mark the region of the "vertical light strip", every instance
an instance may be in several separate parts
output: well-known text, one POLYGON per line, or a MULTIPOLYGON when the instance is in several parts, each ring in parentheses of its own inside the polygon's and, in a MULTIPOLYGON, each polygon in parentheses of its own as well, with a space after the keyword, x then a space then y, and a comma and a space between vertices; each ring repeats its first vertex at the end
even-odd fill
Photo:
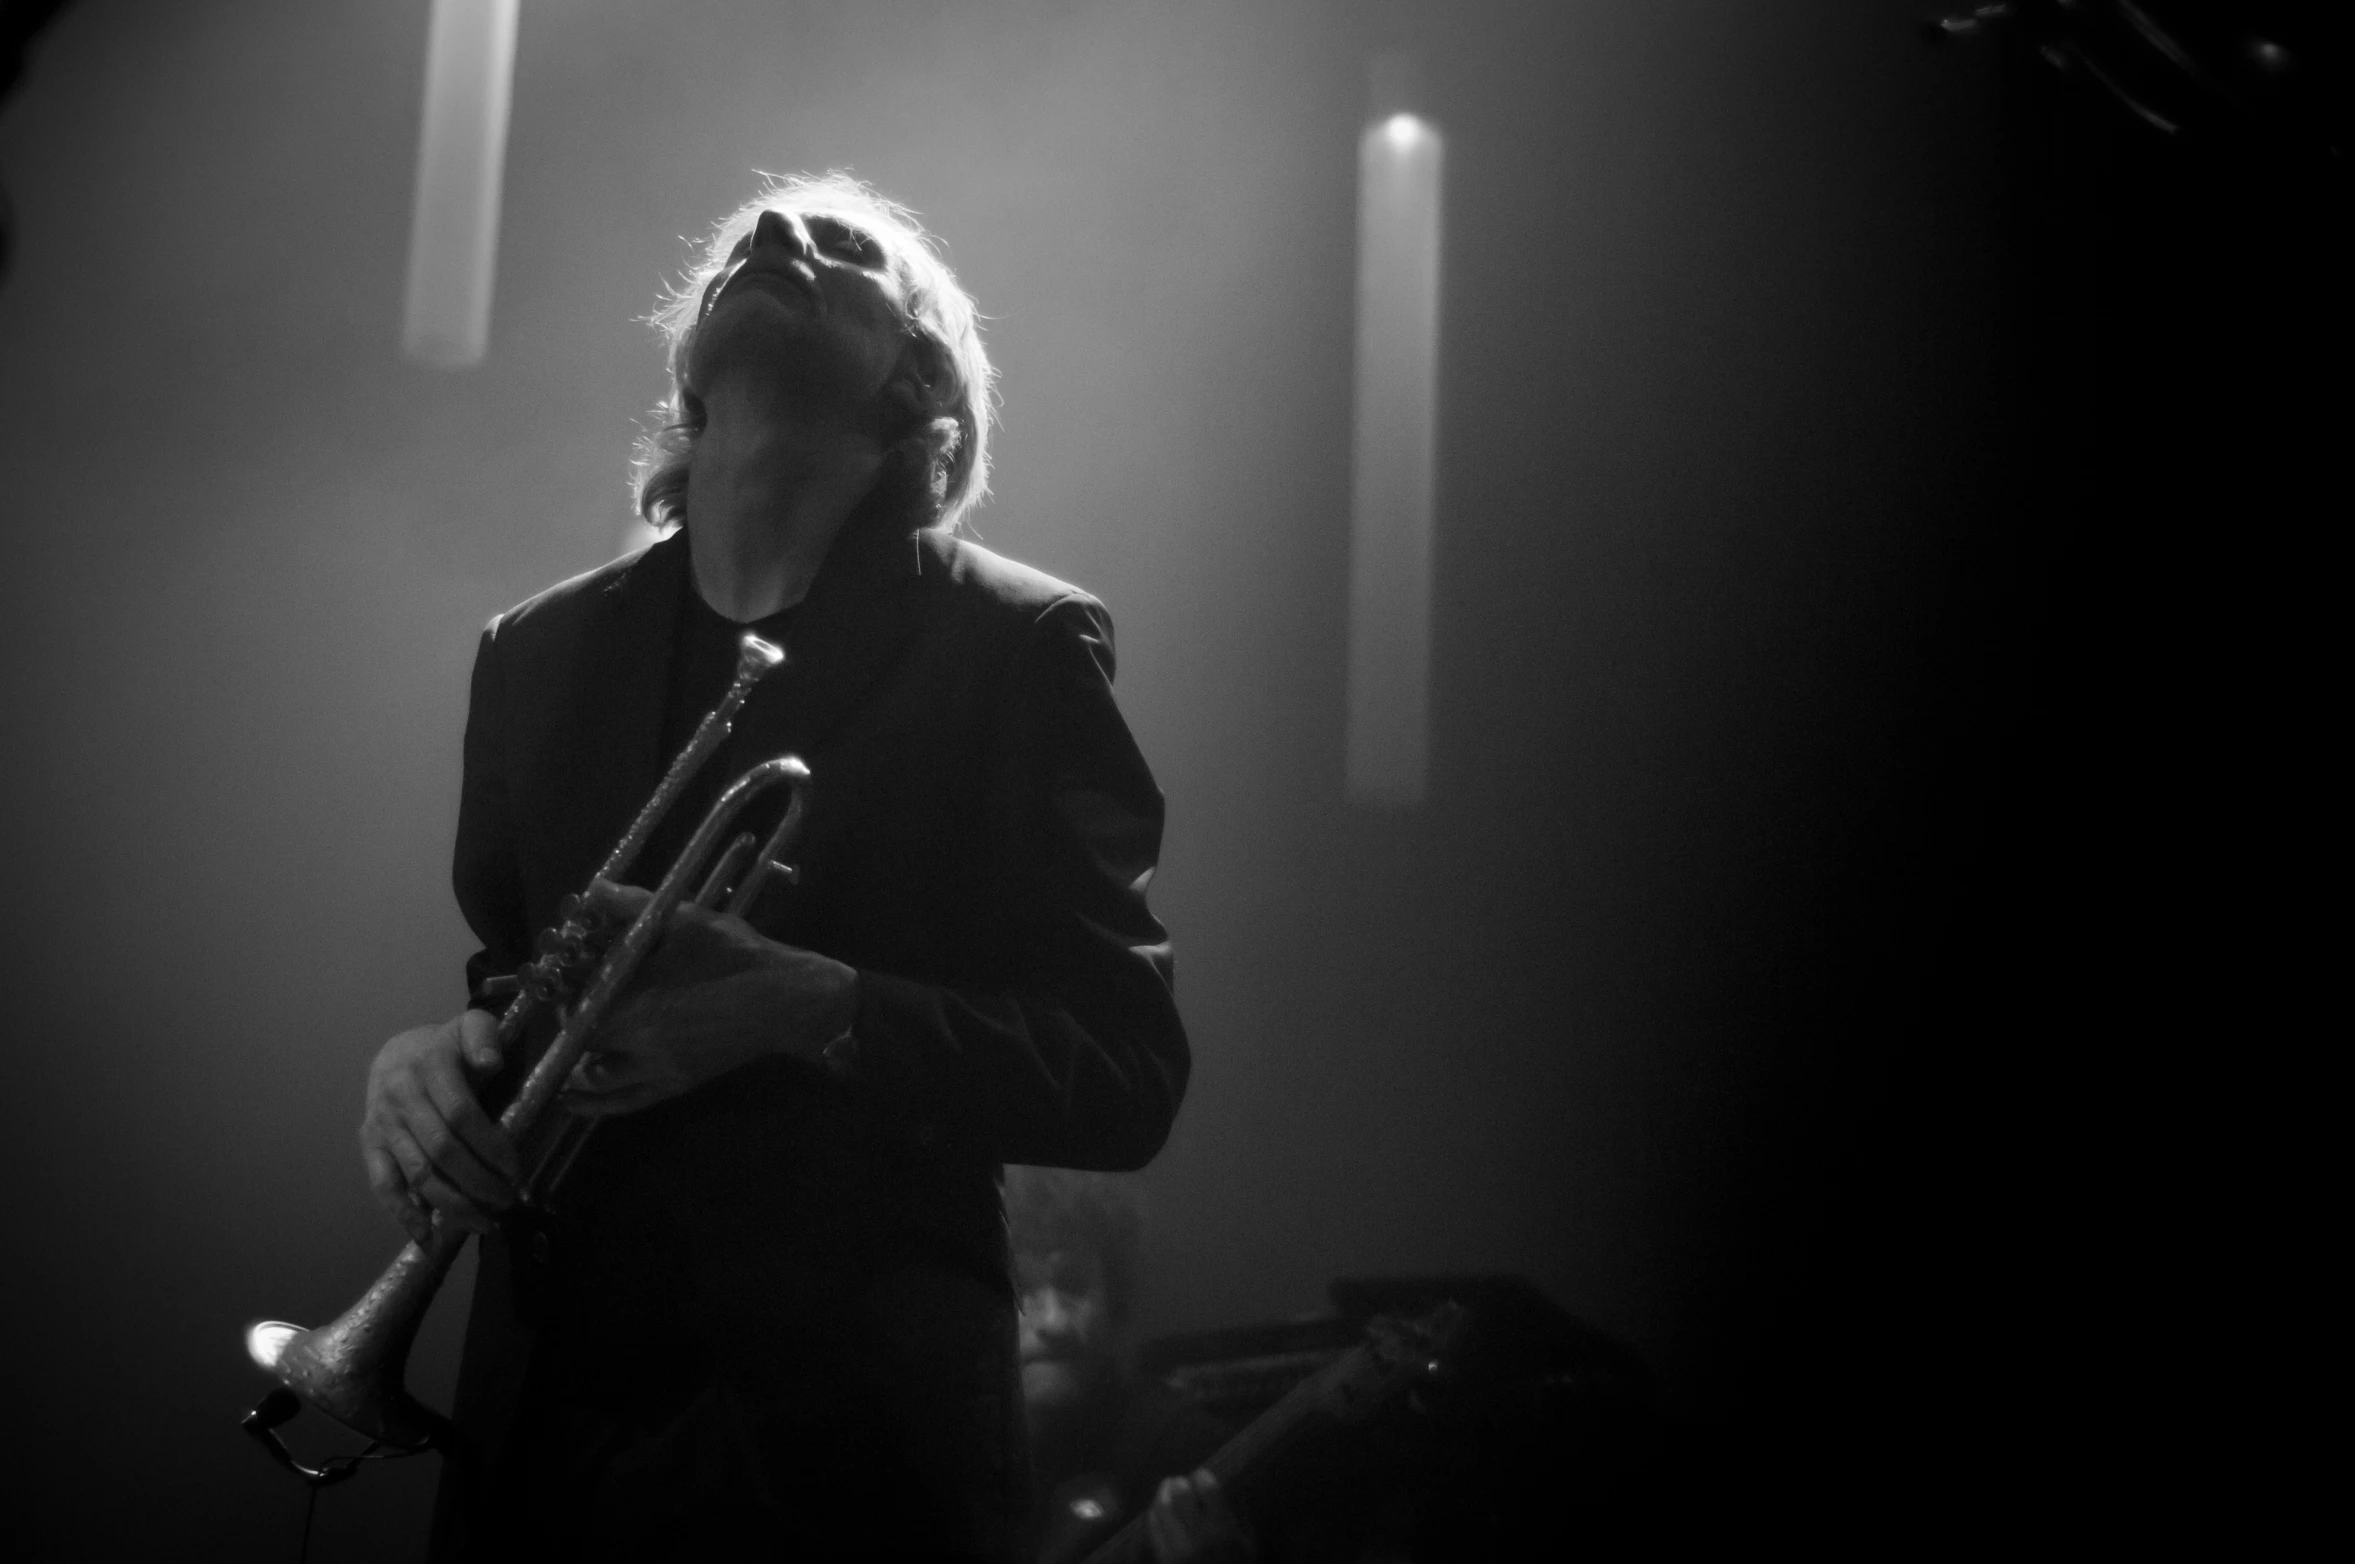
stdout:
POLYGON ((517 23, 517 0, 433 0, 429 23, 426 78, 404 316, 403 347, 410 357, 445 369, 479 364, 487 347, 517 23))
POLYGON ((1427 122, 1400 112, 1370 125, 1361 141, 1346 778, 1350 797, 1376 803, 1411 806, 1424 800, 1428 782, 1436 395, 1442 153, 1440 137, 1427 122))

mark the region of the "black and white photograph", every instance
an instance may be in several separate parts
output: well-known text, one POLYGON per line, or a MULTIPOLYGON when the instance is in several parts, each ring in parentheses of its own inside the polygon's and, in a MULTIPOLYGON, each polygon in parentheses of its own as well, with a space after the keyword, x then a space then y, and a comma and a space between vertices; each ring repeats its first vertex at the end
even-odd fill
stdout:
POLYGON ((2349 42, 2337 7, 2266 0, 4 0, 0 15, 0 1187, 10 1191, 0 1552, 29 1561, 1395 1564, 1571 1559, 2295 1556, 2329 1535, 2336 918, 2346 423, 2349 42))

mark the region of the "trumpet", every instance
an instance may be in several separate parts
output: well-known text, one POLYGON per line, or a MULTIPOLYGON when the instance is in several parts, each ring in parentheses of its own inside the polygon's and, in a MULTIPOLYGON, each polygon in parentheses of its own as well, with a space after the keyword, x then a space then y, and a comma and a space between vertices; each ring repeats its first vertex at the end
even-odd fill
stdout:
MULTIPOLYGON (((512 994, 497 1031, 502 1057, 509 1057, 535 1016, 552 1009, 560 1019, 557 1034, 532 1066, 498 1122, 515 1144, 526 1145, 572 1071, 593 1045, 595 1032, 700 871, 694 904, 742 915, 773 880, 798 877, 786 857, 801 829, 811 774, 800 759, 786 754, 753 766, 724 789, 641 911, 615 936, 598 929, 584 892, 564 899, 557 926, 540 935, 537 958, 501 984, 512 994), (764 844, 745 831, 714 852, 750 802, 781 784, 792 789, 785 812, 764 844)), ((244 1334, 251 1361, 278 1382, 241 1423, 279 1462, 316 1486, 340 1481, 377 1454, 410 1454, 446 1445, 451 1425, 404 1388, 406 1360, 417 1330, 469 1234, 436 1212, 428 1241, 408 1243, 358 1301, 335 1321, 309 1330, 276 1319, 257 1321, 244 1334), (307 1405, 372 1442, 363 1456, 341 1456, 314 1468, 297 1461, 275 1431, 307 1405)), ((703 720, 591 881, 620 882, 678 798, 725 741, 753 686, 786 661, 781 648, 747 633, 729 690, 703 720)), ((518 1193, 522 1207, 544 1204, 585 1142, 588 1121, 570 1120, 535 1160, 518 1193)))

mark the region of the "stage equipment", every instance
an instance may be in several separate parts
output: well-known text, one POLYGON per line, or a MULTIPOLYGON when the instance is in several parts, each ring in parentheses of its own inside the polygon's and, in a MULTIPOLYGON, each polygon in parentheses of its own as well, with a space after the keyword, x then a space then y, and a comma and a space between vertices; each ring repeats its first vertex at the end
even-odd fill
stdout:
MULTIPOLYGON (((1471 1322, 1468 1310, 1449 1300, 1412 1321, 1385 1314, 1366 1322, 1356 1343, 1298 1380, 1291 1389, 1210 1456, 1204 1465, 1236 1502, 1251 1510, 1261 1485, 1281 1475, 1286 1458, 1346 1430, 1357 1428, 1394 1401, 1413 1402, 1417 1389, 1443 1380, 1471 1322)), ((1084 1564, 1143 1564, 1152 1557, 1144 1514, 1129 1517, 1116 1533, 1086 1554, 1084 1564)), ((1099 1515, 1118 1500, 1108 1494, 1089 1496, 1099 1515)), ((1041 1555, 1059 1557, 1051 1536, 1041 1555)))
MULTIPOLYGON (((1136 1374, 1242 1434, 1207 1463, 1241 1516, 1273 1549, 1309 1548, 1319 1557, 1394 1556, 1444 1560, 1549 1558, 1640 1551, 1656 1490, 1659 1435, 1650 1371, 1630 1348, 1563 1311, 1523 1276, 1458 1274, 1340 1279, 1330 1285, 1331 1314, 1164 1337, 1139 1345, 1136 1374), (1327 1400, 1336 1382, 1359 1387, 1337 1404, 1327 1400)), ((1054 1520, 1079 1538, 1067 1557, 1105 1564, 1140 1557, 1137 1540, 1101 1542, 1102 1532, 1135 1517, 1118 1514, 1118 1496, 1107 1489, 1070 1495, 1095 1500, 1096 1530, 1084 1532, 1063 1515, 1054 1520)))
POLYGON ((2181 0, 1996 0, 1922 22, 1920 33, 1930 45, 2007 33, 2046 67, 2086 84, 2152 135, 2242 152, 2324 177, 2330 190, 2344 194, 2346 174, 2345 49, 2325 7, 2217 5, 2181 0))
MULTIPOLYGON (((531 1148, 519 1200, 524 1209, 545 1204, 580 1148, 587 1122, 565 1116, 551 1146, 534 1147, 532 1133, 594 1041, 595 1032, 699 873, 694 904, 742 915, 773 879, 794 880, 795 869, 785 861, 805 815, 811 774, 800 759, 786 754, 754 765, 721 793, 639 914, 617 935, 590 912, 586 893, 565 898, 558 926, 540 935, 538 957, 501 985, 513 994, 498 1030, 502 1058, 512 1058, 535 1017, 552 1010, 560 1025, 498 1121, 519 1148, 531 1148), (716 849, 746 805, 781 783, 793 789, 785 811, 764 845, 746 831, 716 849)), ((299 1463, 274 1431, 307 1404, 373 1442, 367 1455, 416 1453, 442 1444, 448 1421, 409 1395, 403 1383, 407 1355, 427 1308, 469 1235, 436 1212, 429 1242, 407 1244, 374 1285, 341 1318, 312 1330, 269 1319, 248 1327, 245 1346, 254 1363, 280 1382, 242 1422, 280 1463, 316 1486, 341 1481, 366 1457, 342 1457, 314 1468, 299 1463)), ((751 688, 785 661, 783 650, 749 633, 742 638, 736 675, 721 702, 707 715, 590 883, 619 884, 663 818, 726 739, 751 688)))

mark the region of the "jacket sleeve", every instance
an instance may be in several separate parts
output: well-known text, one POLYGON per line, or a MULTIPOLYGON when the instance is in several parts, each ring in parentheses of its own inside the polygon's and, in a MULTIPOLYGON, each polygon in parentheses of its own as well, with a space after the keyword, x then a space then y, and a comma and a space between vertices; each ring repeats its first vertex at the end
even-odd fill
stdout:
POLYGON ((472 675, 463 749, 463 775, 452 882, 462 914, 483 947, 467 961, 468 1004, 477 1008, 498 1009, 483 996, 486 979, 513 971, 528 958, 530 944, 508 783, 501 761, 498 620, 494 619, 482 633, 472 675))
POLYGON ((851 1084, 954 1129, 996 1160, 1106 1170, 1141 1168, 1166 1142, 1191 1067, 1187 1040, 1175 1006, 1168 937, 1145 903, 1163 832, 1163 799, 1112 697, 1114 658, 1109 617, 1091 597, 1069 596, 1052 603, 1031 622, 1001 690, 988 817, 996 834, 1013 983, 995 991, 943 986, 863 970, 851 1084))

